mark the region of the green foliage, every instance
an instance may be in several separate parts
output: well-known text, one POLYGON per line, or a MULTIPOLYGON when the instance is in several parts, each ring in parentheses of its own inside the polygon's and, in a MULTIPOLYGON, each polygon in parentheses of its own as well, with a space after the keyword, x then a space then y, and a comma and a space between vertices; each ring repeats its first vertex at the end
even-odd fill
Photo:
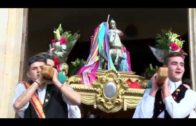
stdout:
POLYGON ((77 39, 81 36, 77 33, 72 34, 71 31, 65 31, 64 33, 64 31, 61 24, 60 24, 57 29, 56 28, 53 32, 55 37, 55 39, 59 41, 61 37, 65 36, 64 37, 69 41, 67 42, 71 42, 75 40, 79 40, 77 39))
POLYGON ((71 62, 69 66, 69 74, 68 72, 69 76, 75 75, 76 73, 79 69, 79 67, 80 69, 83 65, 84 67, 85 61, 82 59, 77 58, 76 60, 71 62))
POLYGON ((76 43, 80 36, 80 34, 76 33, 72 34, 71 31, 64 31, 61 24, 60 24, 57 29, 56 29, 53 31, 55 39, 55 41, 53 45, 54 51, 54 55, 58 57, 59 58, 61 63, 66 62, 66 61, 68 58, 68 56, 72 49, 76 43))
POLYGON ((170 30, 166 31, 167 30, 162 30, 162 33, 161 34, 157 34, 156 39, 156 47, 160 49, 164 49, 165 51, 165 53, 169 53, 170 49, 170 43, 173 42, 175 42, 181 49, 183 46, 184 40, 179 39, 179 35, 175 33, 170 30))
POLYGON ((149 67, 147 67, 144 74, 145 78, 149 79, 157 72, 158 68, 158 66, 153 67, 152 64, 149 64, 149 67))

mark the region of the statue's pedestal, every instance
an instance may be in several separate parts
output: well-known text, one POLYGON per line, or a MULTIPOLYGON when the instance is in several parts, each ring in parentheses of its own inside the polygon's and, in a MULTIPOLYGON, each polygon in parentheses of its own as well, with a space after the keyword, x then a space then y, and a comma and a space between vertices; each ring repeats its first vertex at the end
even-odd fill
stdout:
POLYGON ((147 84, 147 80, 144 78, 140 76, 134 74, 130 72, 119 72, 111 70, 109 71, 98 71, 97 74, 97 80, 92 83, 92 85, 86 85, 81 83, 82 78, 81 77, 76 75, 69 78, 69 82, 70 84, 73 88, 75 90, 81 94, 82 104, 87 105, 93 106, 94 109, 98 109, 108 114, 111 113, 115 113, 121 111, 126 111, 129 109, 133 109, 135 108, 142 97, 145 89, 142 89, 130 88, 128 83, 127 82, 128 78, 132 82, 136 82, 143 86, 145 88, 147 84))

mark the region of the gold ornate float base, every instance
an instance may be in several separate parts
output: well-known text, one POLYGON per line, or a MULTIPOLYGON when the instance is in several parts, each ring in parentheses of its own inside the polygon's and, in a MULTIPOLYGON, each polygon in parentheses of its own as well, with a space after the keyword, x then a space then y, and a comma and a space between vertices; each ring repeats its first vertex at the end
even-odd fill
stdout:
POLYGON ((137 82, 144 87, 146 87, 147 81, 146 79, 140 76, 134 74, 130 72, 120 72, 111 70, 109 71, 98 71, 97 74, 97 80, 93 82, 90 86, 81 83, 82 78, 81 77, 76 75, 69 78, 69 80, 68 80, 70 84, 73 88, 75 90, 81 94, 82 103, 88 105, 92 105, 95 107, 93 108, 98 108, 103 111, 107 113, 112 113, 120 111, 122 108, 125 112, 128 109, 133 109, 135 108, 142 97, 145 89, 141 89, 129 88, 127 81, 129 79, 133 82, 137 82))

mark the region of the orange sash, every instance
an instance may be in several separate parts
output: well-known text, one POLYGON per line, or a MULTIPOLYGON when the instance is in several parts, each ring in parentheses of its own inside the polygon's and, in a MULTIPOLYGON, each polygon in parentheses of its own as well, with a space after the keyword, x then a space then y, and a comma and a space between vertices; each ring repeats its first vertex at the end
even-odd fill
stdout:
MULTIPOLYGON (((46 118, 45 115, 44 111, 43 110, 43 106, 37 94, 35 93, 34 93, 31 99, 31 102, 38 116, 38 118, 46 118)), ((23 83, 26 89, 28 89, 30 86, 31 85, 27 82, 23 81, 23 83)))

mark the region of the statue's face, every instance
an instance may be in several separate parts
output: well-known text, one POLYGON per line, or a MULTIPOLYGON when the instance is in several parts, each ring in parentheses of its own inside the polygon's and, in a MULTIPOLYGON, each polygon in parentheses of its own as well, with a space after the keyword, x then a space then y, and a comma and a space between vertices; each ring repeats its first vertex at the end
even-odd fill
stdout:
POLYGON ((111 20, 110 25, 111 28, 116 28, 116 22, 113 20, 111 20))

